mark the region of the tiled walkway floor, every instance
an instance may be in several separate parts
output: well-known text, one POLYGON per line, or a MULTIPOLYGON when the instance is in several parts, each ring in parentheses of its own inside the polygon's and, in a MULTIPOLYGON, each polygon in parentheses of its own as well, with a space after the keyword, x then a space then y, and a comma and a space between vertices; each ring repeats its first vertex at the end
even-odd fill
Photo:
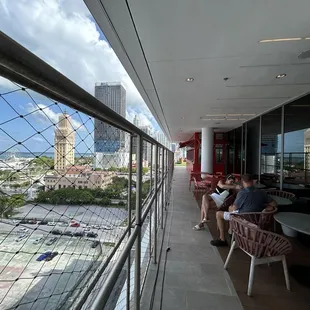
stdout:
POLYGON ((191 229, 199 219, 199 210, 196 203, 188 189, 188 174, 185 167, 176 167, 175 169, 171 202, 169 207, 162 254, 158 276, 157 284, 154 290, 153 307, 150 307, 152 299, 152 293, 157 271, 157 265, 151 264, 142 299, 142 304, 141 309, 145 310, 150 309, 156 310, 161 309, 167 310, 172 309, 176 309, 180 310, 184 309, 197 310, 205 309, 212 310, 221 310, 225 309, 234 310, 241 310, 243 309, 228 274, 223 268, 223 263, 217 249, 210 245, 211 235, 208 229, 197 232, 191 229), (166 250, 170 246, 170 251, 166 250), (162 299, 162 306, 160 306, 162 299))

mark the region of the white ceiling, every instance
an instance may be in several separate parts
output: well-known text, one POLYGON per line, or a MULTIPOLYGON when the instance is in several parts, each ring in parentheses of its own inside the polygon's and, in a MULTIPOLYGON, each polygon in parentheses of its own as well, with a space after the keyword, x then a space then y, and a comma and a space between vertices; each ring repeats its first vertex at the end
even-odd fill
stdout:
POLYGON ((194 132, 206 126, 227 129, 240 125, 243 121, 206 121, 200 119, 207 114, 259 114, 310 91, 310 59, 299 60, 297 55, 310 48, 310 40, 264 43, 258 43, 263 39, 299 37, 310 37, 310 0, 304 0, 187 0, 84 0, 102 30, 163 130, 175 141, 185 140, 194 132), (276 79, 277 75, 283 73, 288 75, 282 79, 276 79), (184 80, 188 77, 193 77, 194 81, 190 83, 184 80))

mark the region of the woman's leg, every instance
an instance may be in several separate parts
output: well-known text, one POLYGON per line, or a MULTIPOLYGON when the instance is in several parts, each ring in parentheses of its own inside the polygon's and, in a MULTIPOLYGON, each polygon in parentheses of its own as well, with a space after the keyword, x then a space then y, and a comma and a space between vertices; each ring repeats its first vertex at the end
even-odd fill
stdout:
POLYGON ((202 199, 202 203, 201 210, 202 210, 201 215, 201 222, 208 221, 208 213, 211 206, 212 201, 213 201, 211 197, 207 194, 205 194, 202 199))
POLYGON ((211 202, 211 198, 208 194, 204 194, 202 198, 201 210, 201 214, 200 221, 197 225, 195 225, 193 229, 198 230, 200 230, 204 228, 204 224, 208 221, 208 211, 210 207, 211 202))

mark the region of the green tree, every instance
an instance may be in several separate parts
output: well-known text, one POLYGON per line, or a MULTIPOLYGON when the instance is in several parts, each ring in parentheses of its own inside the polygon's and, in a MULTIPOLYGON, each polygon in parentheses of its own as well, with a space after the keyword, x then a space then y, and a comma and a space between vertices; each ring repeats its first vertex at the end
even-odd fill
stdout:
POLYGON ((142 173, 143 175, 149 172, 149 168, 145 167, 142 168, 142 173))
POLYGON ((16 210, 16 208, 23 206, 25 203, 25 199, 24 195, 16 194, 15 194, 11 196, 5 196, 1 191, 0 196, 0 214, 2 218, 9 218, 14 215, 18 213, 16 210))
POLYGON ((36 158, 31 161, 31 164, 45 168, 50 168, 51 170, 54 166, 54 159, 50 157, 45 156, 41 156, 36 158))

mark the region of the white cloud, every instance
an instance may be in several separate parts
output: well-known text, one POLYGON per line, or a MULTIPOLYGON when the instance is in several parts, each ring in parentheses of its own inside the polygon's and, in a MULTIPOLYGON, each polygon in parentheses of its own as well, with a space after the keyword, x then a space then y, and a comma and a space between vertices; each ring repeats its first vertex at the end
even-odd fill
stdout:
MULTIPOLYGON (((50 125, 53 123, 57 124, 59 121, 59 116, 63 113, 57 113, 54 111, 49 107, 43 104, 39 104, 35 105, 29 102, 26 106, 26 111, 29 113, 33 113, 30 115, 34 116, 36 121, 43 124, 50 125)), ((85 131, 86 129, 84 125, 78 121, 72 118, 72 115, 70 121, 73 128, 78 130, 85 131)))
POLYGON ((82 0, 20 0, 16 1, 2 0, 0 4, 0 29, 44 60, 93 95, 95 82, 104 82, 121 81, 125 86, 127 93, 127 106, 130 114, 133 110, 141 115, 142 122, 149 123, 157 127, 156 122, 128 75, 109 44, 101 37, 87 8, 82 0))
POLYGON ((33 136, 35 137, 31 138, 37 142, 43 143, 47 141, 42 138, 38 136, 33 136))

